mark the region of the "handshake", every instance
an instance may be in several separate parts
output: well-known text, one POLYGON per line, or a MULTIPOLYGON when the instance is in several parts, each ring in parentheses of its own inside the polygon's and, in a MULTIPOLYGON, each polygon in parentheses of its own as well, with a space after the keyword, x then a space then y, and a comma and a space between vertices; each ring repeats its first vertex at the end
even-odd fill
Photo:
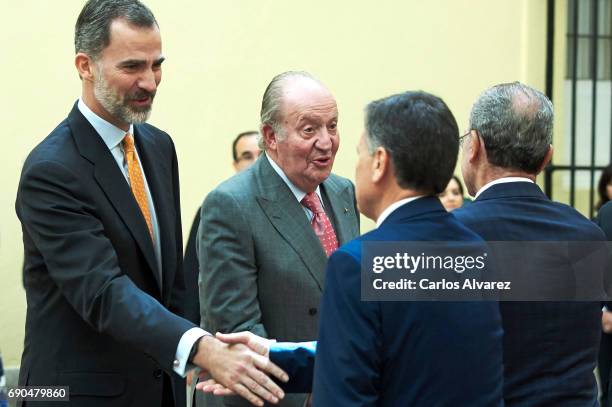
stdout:
POLYGON ((250 332, 226 334, 217 333, 215 337, 208 335, 202 337, 198 344, 198 348, 192 362, 204 370, 191 372, 187 376, 188 384, 192 383, 196 375, 203 380, 196 385, 196 389, 201 391, 219 396, 238 395, 246 399, 251 403, 258 406, 263 406, 265 401, 276 404, 284 397, 284 392, 268 375, 274 376, 282 382, 287 382, 290 376, 269 359, 270 345, 273 341, 258 336, 250 332))

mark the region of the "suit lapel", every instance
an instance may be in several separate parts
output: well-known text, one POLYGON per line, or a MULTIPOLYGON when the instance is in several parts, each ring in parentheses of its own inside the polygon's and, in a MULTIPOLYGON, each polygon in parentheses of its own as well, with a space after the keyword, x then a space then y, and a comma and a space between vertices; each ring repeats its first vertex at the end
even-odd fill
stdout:
POLYGON ((161 154, 159 148, 154 144, 151 134, 142 126, 135 126, 134 127, 136 145, 143 168, 147 178, 147 183, 152 194, 159 230, 159 236, 161 248, 162 267, 163 273, 156 273, 162 275, 164 299, 168 296, 169 292, 167 288, 171 287, 174 280, 177 262, 176 251, 173 247, 174 241, 174 232, 173 223, 176 213, 173 207, 173 195, 168 191, 173 191, 173 187, 167 175, 171 173, 167 162, 161 154))
POLYGON ((337 227, 336 234, 340 246, 360 235, 354 220, 357 215, 355 213, 355 207, 349 186, 345 186, 342 190, 340 186, 331 176, 321 185, 331 205, 331 210, 336 221, 337 227))
POLYGON ((90 124, 80 112, 75 104, 68 118, 75 142, 82 156, 94 165, 94 175, 95 179, 127 227, 142 251, 146 260, 160 288, 159 273, 156 272, 157 268, 153 245, 143 216, 125 178, 112 155, 101 138, 90 124))
POLYGON ((306 267, 321 289, 323 286, 325 265, 327 260, 325 253, 317 237, 314 233, 308 221, 306 214, 287 185, 274 170, 269 163, 267 157, 262 157, 255 165, 254 171, 258 172, 257 177, 259 190, 256 198, 263 211, 273 226, 295 251, 302 260, 306 267))

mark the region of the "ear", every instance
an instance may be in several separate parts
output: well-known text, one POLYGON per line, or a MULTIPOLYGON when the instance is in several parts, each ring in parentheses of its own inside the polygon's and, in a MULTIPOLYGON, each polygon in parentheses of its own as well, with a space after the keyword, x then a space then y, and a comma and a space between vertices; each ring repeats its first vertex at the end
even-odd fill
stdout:
POLYGON ((371 163, 372 177, 372 182, 377 183, 384 179, 386 175, 390 170, 390 157, 386 149, 382 147, 377 147, 373 155, 371 163))
POLYGON ((232 161, 232 165, 235 171, 237 172, 238 170, 238 162, 236 161, 232 161))
POLYGON ((276 133, 273 127, 268 124, 264 124, 261 129, 261 132, 265 145, 269 150, 276 151, 277 147, 278 138, 276 133))
POLYGON ((482 154, 486 154, 484 146, 484 143, 475 130, 471 130, 471 134, 467 143, 466 149, 464 149, 463 154, 467 155, 468 161, 473 164, 478 158, 482 154))
POLYGON ((551 145, 550 144, 547 152, 536 174, 536 175, 543 171, 544 169, 552 159, 553 155, 553 146, 551 145))
POLYGON ((75 66, 78 72, 80 79, 88 81, 93 81, 95 75, 94 70, 94 63, 92 59, 85 53, 80 52, 75 55, 75 66))

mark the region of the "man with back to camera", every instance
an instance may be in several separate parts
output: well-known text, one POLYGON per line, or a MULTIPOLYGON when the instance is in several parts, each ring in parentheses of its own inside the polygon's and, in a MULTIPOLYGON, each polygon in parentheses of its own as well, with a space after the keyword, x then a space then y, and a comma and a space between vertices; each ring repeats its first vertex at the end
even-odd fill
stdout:
POLYGON ((365 129, 358 146, 358 160, 355 173, 357 202, 360 212, 377 222, 377 228, 346 244, 330 257, 326 272, 326 285, 322 301, 313 390, 313 406, 502 406, 501 326, 496 302, 361 301, 361 267, 363 246, 371 242, 400 241, 481 242, 479 237, 459 223, 441 204, 436 195, 446 187, 455 167, 458 149, 458 129, 453 115, 441 99, 425 92, 406 92, 372 102, 366 107, 365 129))
MULTIPOLYGON (((605 237, 600 229, 570 206, 550 201, 535 183, 536 177, 552 158, 553 107, 549 99, 539 91, 521 83, 515 82, 495 86, 482 93, 473 106, 470 116, 470 130, 463 137, 461 169, 468 192, 475 197, 474 203, 453 212, 461 222, 489 241, 604 241, 605 237)), ((506 406, 597 406, 597 387, 593 371, 595 367, 600 334, 601 306, 599 302, 501 302, 500 307, 504 332, 503 348, 504 368, 504 397, 506 406)), ((532 255, 531 262, 538 258, 532 255)))
MULTIPOLYGON (((190 231, 185 251, 183 266, 185 276, 186 294, 186 318, 199 326, 200 322, 199 293, 198 286, 198 279, 199 269, 196 250, 196 240, 197 232, 200 222, 200 215, 201 207, 199 207, 194 218, 190 231)), ((232 154, 233 158, 232 165, 236 172, 241 172, 251 166, 261 154, 261 150, 258 145, 258 132, 254 131, 249 131, 238 134, 232 142, 232 154)))
MULTIPOLYGON (((183 402, 184 388, 177 379, 194 366, 202 368, 254 403, 263 404, 262 399, 275 402, 284 394, 261 372, 270 372, 282 378, 282 371, 247 348, 227 346, 181 317, 184 286, 181 264, 182 246, 177 162, 173 142, 166 133, 146 124, 161 76, 162 53, 159 27, 151 11, 137 0, 93 0, 86 3, 77 20, 75 31, 75 65, 82 83, 82 95, 65 120, 31 152, 24 164, 17 194, 16 211, 22 224, 25 255, 24 276, 28 307, 24 350, 19 381, 20 386, 69 386, 69 405, 88 406, 173 406, 183 402)), ((36 405, 54 404, 40 401, 36 405)))
MULTIPOLYGON (((265 152, 249 170, 240 173, 224 182, 209 194, 203 204, 201 223, 198 233, 198 258, 200 262, 202 326, 211 331, 232 332, 247 330, 257 335, 285 341, 314 340, 317 334, 318 309, 323 286, 325 263, 329 254, 341 244, 357 236, 359 227, 352 182, 330 173, 339 144, 338 113, 335 98, 321 82, 305 72, 287 72, 274 77, 264 93, 261 114, 261 146, 265 152)), ((302 406, 306 395, 292 395, 283 400, 282 405, 302 406)), ((223 403, 234 404, 235 399, 226 398, 223 403)))

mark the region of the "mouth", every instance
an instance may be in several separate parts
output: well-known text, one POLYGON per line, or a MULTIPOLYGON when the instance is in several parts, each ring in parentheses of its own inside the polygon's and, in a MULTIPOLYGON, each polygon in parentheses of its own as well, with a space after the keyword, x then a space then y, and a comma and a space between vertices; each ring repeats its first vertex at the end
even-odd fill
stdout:
POLYGON ((148 96, 144 96, 137 98, 132 98, 131 100, 132 104, 133 104, 139 107, 147 107, 151 105, 152 101, 152 97, 147 95, 148 96))
POLYGON ((321 157, 319 158, 313 159, 312 162, 316 167, 323 168, 328 168, 332 161, 332 158, 330 157, 321 157))

